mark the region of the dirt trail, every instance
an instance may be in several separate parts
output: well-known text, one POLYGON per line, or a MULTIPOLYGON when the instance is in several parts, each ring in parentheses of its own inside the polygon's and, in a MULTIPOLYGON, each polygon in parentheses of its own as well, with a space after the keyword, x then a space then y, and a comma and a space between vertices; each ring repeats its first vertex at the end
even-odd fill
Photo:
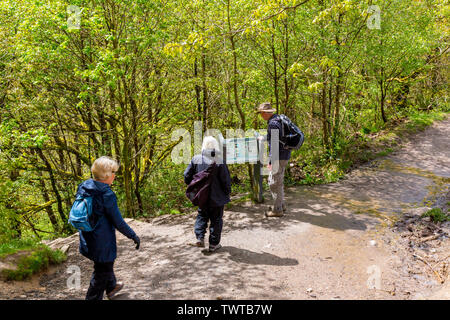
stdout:
MULTIPOLYGON (((450 119, 436 123, 424 132, 418 134, 399 151, 354 170, 341 182, 326 185, 289 188, 286 193, 289 212, 282 218, 263 218, 263 211, 270 202, 261 206, 247 203, 236 206, 224 213, 223 248, 210 256, 199 249, 186 244, 193 242, 193 226, 195 214, 177 217, 169 216, 154 219, 149 222, 131 221, 130 224, 141 238, 141 249, 136 252, 131 241, 118 234, 118 257, 115 268, 117 278, 127 284, 118 299, 384 299, 450 298, 449 280, 442 286, 422 262, 416 260, 400 246, 401 238, 388 225, 403 214, 436 202, 436 197, 449 187, 450 179, 450 119), (369 285, 378 285, 378 289, 369 289, 369 285)), ((27 292, 11 291, 14 284, 8 284, 8 290, 1 290, 0 298, 55 299, 83 299, 89 283, 92 263, 78 254, 78 239, 76 235, 61 241, 59 246, 69 243, 68 262, 40 278, 40 287, 27 292), (66 270, 70 264, 81 267, 81 290, 67 289, 66 281, 69 275, 66 270)), ((440 240, 436 254, 449 252, 449 238, 440 240)))

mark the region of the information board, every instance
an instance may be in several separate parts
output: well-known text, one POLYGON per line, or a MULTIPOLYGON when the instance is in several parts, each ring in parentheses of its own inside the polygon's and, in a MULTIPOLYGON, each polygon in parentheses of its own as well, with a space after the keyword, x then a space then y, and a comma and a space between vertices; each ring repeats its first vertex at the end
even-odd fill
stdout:
POLYGON ((226 139, 223 141, 225 149, 226 159, 226 163, 229 164, 256 163, 258 160, 258 148, 257 143, 258 143, 256 138, 233 138, 231 139, 226 139))

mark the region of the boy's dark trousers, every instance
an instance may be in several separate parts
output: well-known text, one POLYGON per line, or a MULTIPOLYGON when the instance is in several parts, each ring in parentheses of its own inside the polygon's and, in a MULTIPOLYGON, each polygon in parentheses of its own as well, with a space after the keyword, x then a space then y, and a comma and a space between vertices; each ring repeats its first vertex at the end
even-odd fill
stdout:
POLYGON ((108 293, 114 289, 116 285, 116 280, 113 268, 114 262, 108 262, 102 263, 98 262, 94 262, 94 271, 90 282, 90 286, 87 292, 86 300, 103 300, 103 295, 105 291, 108 293))
POLYGON ((224 206, 220 206, 218 207, 209 207, 201 209, 199 207, 197 217, 194 228, 195 234, 198 239, 204 239, 205 234, 208 223, 210 220, 210 226, 209 245, 216 245, 220 243, 223 223, 223 214, 224 206))

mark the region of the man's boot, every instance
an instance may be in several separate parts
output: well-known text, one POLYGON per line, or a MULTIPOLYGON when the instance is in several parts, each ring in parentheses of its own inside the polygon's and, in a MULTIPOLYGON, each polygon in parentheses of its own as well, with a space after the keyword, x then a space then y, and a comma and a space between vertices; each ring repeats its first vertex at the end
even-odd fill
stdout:
POLYGON ((282 211, 280 212, 275 212, 271 210, 266 212, 265 211, 265 216, 268 217, 281 217, 283 216, 283 212, 282 211))

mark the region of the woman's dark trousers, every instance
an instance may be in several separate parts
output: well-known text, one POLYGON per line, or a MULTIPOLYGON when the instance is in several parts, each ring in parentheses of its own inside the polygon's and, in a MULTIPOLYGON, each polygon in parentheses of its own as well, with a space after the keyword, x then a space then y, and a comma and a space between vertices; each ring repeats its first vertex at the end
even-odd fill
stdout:
POLYGON ((101 262, 94 262, 94 271, 90 282, 90 286, 87 292, 86 300, 103 300, 103 296, 105 291, 108 293, 114 289, 116 285, 116 280, 113 268, 114 262, 99 263, 101 262))
POLYGON ((209 245, 216 245, 220 243, 223 224, 223 214, 224 206, 220 206, 218 207, 209 207, 201 209, 199 207, 197 217, 194 228, 195 234, 198 239, 204 239, 206 231, 208 225, 208 221, 211 223, 209 228, 210 232, 209 239, 209 245))

